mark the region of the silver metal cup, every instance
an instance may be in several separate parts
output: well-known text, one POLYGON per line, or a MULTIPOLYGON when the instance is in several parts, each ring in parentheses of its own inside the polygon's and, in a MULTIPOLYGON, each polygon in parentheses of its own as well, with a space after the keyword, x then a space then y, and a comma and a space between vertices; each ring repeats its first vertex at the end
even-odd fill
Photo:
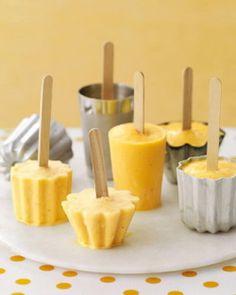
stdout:
POLYGON ((133 120, 133 88, 129 86, 122 84, 114 84, 114 99, 106 100, 101 99, 101 84, 92 84, 87 86, 82 87, 79 91, 80 108, 81 122, 84 140, 84 146, 87 170, 89 176, 92 176, 92 168, 90 159, 89 150, 88 133, 90 129, 95 128, 99 128, 102 134, 104 149, 105 161, 108 179, 112 179, 112 172, 110 154, 109 144, 108 139, 108 131, 113 127, 120 124, 130 122, 133 120))

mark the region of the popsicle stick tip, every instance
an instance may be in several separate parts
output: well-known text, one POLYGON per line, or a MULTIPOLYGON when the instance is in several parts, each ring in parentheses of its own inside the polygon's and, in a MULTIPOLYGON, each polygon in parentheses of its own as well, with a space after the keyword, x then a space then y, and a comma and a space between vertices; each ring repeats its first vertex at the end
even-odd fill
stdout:
POLYGON ((89 130, 89 136, 93 136, 94 133, 99 133, 99 129, 97 128, 93 128, 89 130))
POLYGON ((104 43, 104 48, 107 48, 108 47, 113 49, 114 47, 114 46, 113 42, 109 41, 104 43))
POLYGON ((43 82, 46 83, 44 82, 51 83, 51 85, 53 81, 53 77, 50 75, 45 75, 42 79, 43 82))
POLYGON ((219 88, 220 87, 221 89, 222 85, 222 82, 219 78, 215 77, 214 77, 210 79, 210 85, 211 89, 213 87, 218 87, 219 88))
POLYGON ((184 71, 185 72, 193 72, 193 71, 192 67, 189 66, 185 68, 184 71))
POLYGON ((136 71, 134 74, 134 79, 139 78, 144 79, 144 73, 140 71, 136 71))

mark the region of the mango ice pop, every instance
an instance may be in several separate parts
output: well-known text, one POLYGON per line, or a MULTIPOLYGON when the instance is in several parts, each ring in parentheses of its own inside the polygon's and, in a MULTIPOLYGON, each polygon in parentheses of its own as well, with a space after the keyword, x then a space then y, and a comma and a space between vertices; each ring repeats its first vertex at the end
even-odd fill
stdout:
POLYGON ((135 205, 139 199, 127 191, 119 191, 109 187, 109 196, 107 196, 96 198, 95 190, 91 188, 92 189, 86 189, 77 194, 70 194, 67 198, 67 200, 62 202, 62 205, 67 216, 76 234, 78 243, 83 246, 95 249, 108 248, 121 244, 124 238, 132 218, 135 211, 135 205))
POLYGON ((126 189, 135 195, 139 197, 139 201, 137 205, 137 210, 149 210, 160 206, 161 202, 161 190, 165 152, 165 148, 166 138, 164 129, 158 126, 151 124, 145 124, 144 133, 141 133, 136 130, 133 123, 128 123, 126 124, 118 125, 110 130, 109 135, 114 183, 116 189, 126 189))
POLYGON ((232 176, 236 175, 236 162, 227 161, 226 159, 222 158, 221 157, 218 161, 218 169, 216 170, 208 170, 207 167, 207 163, 206 158, 202 158, 204 159, 195 160, 185 164, 183 167, 183 170, 185 173, 195 177, 200 178, 216 179, 232 177, 232 176))
POLYGON ((182 130, 182 122, 170 122, 170 123, 163 125, 165 124, 161 125, 166 129, 167 133, 166 135, 168 144, 174 147, 178 147, 184 145, 184 144, 188 144, 195 147, 200 147, 206 144, 207 140, 208 128, 207 124, 205 124, 201 122, 192 122, 191 127, 191 129, 186 130, 182 130))
POLYGON ((48 167, 40 167, 37 161, 30 160, 25 162, 16 164, 11 170, 11 178, 13 201, 15 215, 17 220, 26 224, 37 226, 44 225, 52 225, 60 223, 68 221, 61 205, 61 203, 71 191, 72 172, 69 166, 59 161, 48 161, 48 167))

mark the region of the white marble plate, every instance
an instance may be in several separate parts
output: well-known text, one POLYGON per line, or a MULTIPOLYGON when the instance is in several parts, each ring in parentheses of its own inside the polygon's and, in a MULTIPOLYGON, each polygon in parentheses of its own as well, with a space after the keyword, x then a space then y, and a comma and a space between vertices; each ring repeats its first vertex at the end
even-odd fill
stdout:
MULTIPOLYGON (((18 253, 31 259, 45 263, 67 268, 96 272, 129 274, 162 272, 180 270, 205 266, 236 257, 236 228, 227 233, 221 233, 213 235, 208 233, 200 234, 185 227, 180 220, 177 204, 177 188, 164 181, 163 190, 163 206, 159 209, 146 212, 136 212, 127 236, 123 245, 109 250, 92 250, 80 247, 76 244, 74 234, 69 224, 37 228, 18 223, 14 218, 11 204, 9 184, 1 180, 0 207, 0 239, 18 253)), ((86 186, 91 185, 91 180, 86 177, 81 143, 76 142, 74 148, 76 155, 71 164, 75 170, 74 191, 80 190, 86 186)), ((230 130, 220 154, 232 156, 236 146, 235 131, 230 130)))

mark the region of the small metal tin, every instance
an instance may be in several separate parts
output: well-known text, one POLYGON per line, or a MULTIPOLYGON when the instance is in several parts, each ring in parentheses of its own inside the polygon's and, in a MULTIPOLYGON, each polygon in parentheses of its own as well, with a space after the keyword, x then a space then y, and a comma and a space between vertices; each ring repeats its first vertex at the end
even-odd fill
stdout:
POLYGON ((114 99, 106 100, 101 99, 101 84, 90 84, 92 85, 85 86, 79 89, 80 113, 81 117, 81 122, 84 140, 84 146, 86 163, 88 174, 92 178, 92 168, 90 158, 89 150, 88 133, 90 129, 95 128, 99 128, 101 132, 103 141, 105 159, 105 163, 107 172, 108 179, 112 179, 112 172, 110 155, 110 151, 108 139, 108 131, 113 127, 117 125, 133 121, 133 88, 124 84, 114 84, 114 99))
MULTIPOLYGON (((176 169, 180 161, 182 161, 191 157, 206 155, 207 149, 207 142, 203 145, 198 147, 190 145, 191 144, 185 144, 177 147, 170 145, 167 141, 166 145, 166 149, 165 166, 164 168, 165 174, 169 182, 173 184, 177 184, 177 180, 176 169)), ((222 142, 225 136, 225 131, 222 129, 220 129, 219 146, 222 142)), ((171 122, 166 122, 165 123, 157 124, 160 126, 167 125, 171 122)), ((206 125, 209 125, 205 122, 200 122, 206 125)))
MULTIPOLYGON (((40 120, 39 115, 34 114, 29 117, 24 118, 18 125, 6 140, 1 144, 0 149, 0 171, 6 179, 10 180, 10 172, 11 166, 18 162, 23 162, 29 159, 37 159, 38 149, 38 140, 39 126, 40 120)), ((73 157, 72 146, 72 140, 68 135, 64 127, 56 121, 51 121, 50 142, 50 151, 49 158, 52 160, 59 160, 63 162, 67 162, 73 157)))
MULTIPOLYGON (((207 232, 214 233, 222 231, 222 232, 226 232, 231 228, 236 225, 236 189, 235 191, 236 183, 236 176, 224 178, 216 179, 198 178, 185 173, 183 169, 185 165, 193 161, 197 161, 202 159, 206 159, 205 155, 200 157, 193 157, 180 162, 177 168, 178 188, 178 193, 179 207, 182 220, 186 226, 192 229, 195 229, 199 232, 207 232)), ((227 161, 236 162, 231 159, 220 157, 218 159, 224 159, 227 161)))

